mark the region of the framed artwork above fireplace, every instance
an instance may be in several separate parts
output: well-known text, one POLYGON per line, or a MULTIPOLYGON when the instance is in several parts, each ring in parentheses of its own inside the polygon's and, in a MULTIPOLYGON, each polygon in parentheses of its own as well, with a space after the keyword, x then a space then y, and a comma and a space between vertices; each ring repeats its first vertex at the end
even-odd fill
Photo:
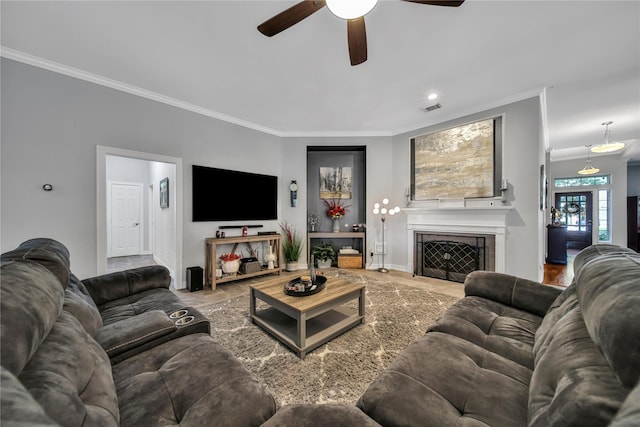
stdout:
POLYGON ((438 199, 497 197, 499 191, 498 176, 500 176, 500 156, 502 144, 502 117, 496 117, 482 120, 417 136, 411 139, 411 200, 418 201, 438 199))

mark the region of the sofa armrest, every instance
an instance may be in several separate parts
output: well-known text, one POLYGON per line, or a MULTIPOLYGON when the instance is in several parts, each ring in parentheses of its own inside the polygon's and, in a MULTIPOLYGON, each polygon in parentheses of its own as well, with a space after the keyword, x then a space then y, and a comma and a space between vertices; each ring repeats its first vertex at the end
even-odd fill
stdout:
POLYGON ((485 298, 535 314, 540 316, 544 316, 548 309, 556 298, 562 291, 555 287, 547 286, 537 282, 501 273, 482 271, 475 271, 467 275, 465 282, 465 296, 476 296, 485 298))
POLYGON ((178 329, 175 323, 164 311, 158 310, 152 310, 105 326, 99 330, 96 338, 99 344, 103 347, 110 358, 114 357, 148 342, 173 332, 178 329))
POLYGON ((111 301, 126 297, 133 294, 156 288, 169 288, 171 280, 168 270, 162 266, 147 266, 98 276, 82 280, 94 301, 99 306, 111 301))

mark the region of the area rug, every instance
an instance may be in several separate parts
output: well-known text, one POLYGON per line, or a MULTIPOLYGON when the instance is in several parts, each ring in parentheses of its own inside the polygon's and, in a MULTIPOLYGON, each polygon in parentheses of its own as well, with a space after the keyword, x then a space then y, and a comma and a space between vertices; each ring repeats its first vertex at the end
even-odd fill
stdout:
MULTIPOLYGON (((296 403, 337 403, 354 404, 380 372, 404 349, 427 329, 457 298, 390 281, 377 280, 351 273, 338 272, 327 273, 328 277, 339 275, 353 281, 366 284, 366 299, 365 322, 312 351, 302 360, 256 325, 252 324, 249 318, 249 295, 237 297, 218 303, 199 307, 200 311, 210 320, 212 337, 229 350, 243 363, 245 367, 259 378, 282 405, 296 403)), ((355 300, 352 308, 357 311, 355 300)))

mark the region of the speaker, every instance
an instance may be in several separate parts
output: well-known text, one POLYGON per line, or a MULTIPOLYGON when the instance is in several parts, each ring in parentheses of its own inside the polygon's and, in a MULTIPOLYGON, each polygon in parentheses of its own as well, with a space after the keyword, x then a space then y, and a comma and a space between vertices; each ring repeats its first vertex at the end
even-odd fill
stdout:
POLYGON ((187 287, 191 292, 196 291, 203 290, 203 268, 195 266, 197 267, 187 267, 187 287))

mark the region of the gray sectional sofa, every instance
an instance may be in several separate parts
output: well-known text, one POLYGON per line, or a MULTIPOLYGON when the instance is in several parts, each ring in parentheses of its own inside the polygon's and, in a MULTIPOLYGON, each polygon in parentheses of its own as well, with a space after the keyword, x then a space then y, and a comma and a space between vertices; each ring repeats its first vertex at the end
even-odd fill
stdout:
POLYGON ((257 379, 250 374, 231 353, 213 341, 209 334, 209 322, 195 309, 186 307, 169 288, 170 279, 166 269, 159 267, 141 268, 80 281, 70 272, 68 251, 62 244, 50 239, 34 239, 24 243, 15 250, 2 255, 0 268, 1 282, 0 308, 1 322, 0 372, 1 386, 0 425, 130 426, 186 425, 259 426, 276 412, 276 402, 257 379), (251 411, 241 410, 250 401, 251 411), (176 312, 181 316, 174 319, 170 315, 176 312))
POLYGON ((320 408, 307 405, 285 406, 268 421, 269 425, 286 426, 308 425, 333 427, 363 425, 444 427, 449 426, 541 427, 640 426, 640 255, 630 250, 610 245, 596 245, 583 250, 574 260, 575 277, 572 285, 563 291, 538 283, 498 273, 476 272, 469 275, 465 283, 465 297, 453 305, 425 334, 410 345, 373 381, 356 405, 369 419, 364 420, 352 414, 352 408, 344 406, 320 408), (300 419, 315 419, 314 424, 301 424, 300 419))
POLYGON ((640 426, 640 254, 613 245, 596 245, 583 250, 574 260, 575 279, 566 291, 500 273, 473 272, 465 283, 465 297, 449 308, 421 337, 411 344, 371 384, 355 405, 288 405, 276 411, 276 402, 230 353, 210 339, 196 310, 192 327, 181 329, 166 320, 169 314, 184 307, 169 289, 165 270, 144 269, 79 281, 70 273, 67 249, 55 241, 37 238, 2 256, 1 319, 1 425, 144 425, 345 427, 350 426, 522 426, 539 427, 640 426))

